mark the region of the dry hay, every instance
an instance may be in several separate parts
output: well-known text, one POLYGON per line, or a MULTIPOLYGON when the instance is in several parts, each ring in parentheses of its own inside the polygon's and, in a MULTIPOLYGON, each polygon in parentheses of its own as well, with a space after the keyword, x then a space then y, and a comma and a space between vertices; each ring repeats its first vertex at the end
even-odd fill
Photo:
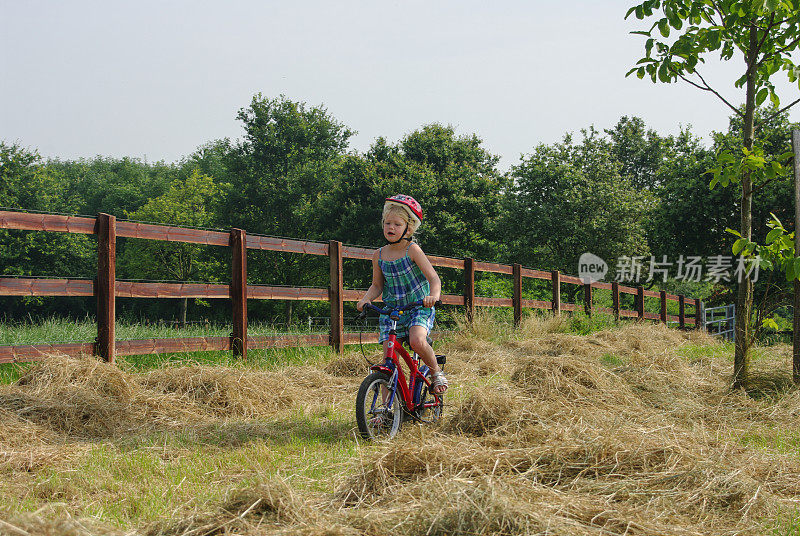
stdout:
MULTIPOLYGON (((561 320, 526 321, 520 334, 501 332, 490 341, 482 326, 446 348, 452 390, 444 423, 438 427, 406 426, 392 442, 359 447, 359 455, 332 480, 333 493, 313 492, 280 478, 230 494, 215 512, 201 512, 146 528, 148 535, 257 534, 397 534, 401 535, 548 534, 575 535, 636 534, 640 535, 763 534, 794 508, 800 492, 800 457, 774 447, 752 448, 743 437, 772 437, 781 430, 791 434, 800 415, 800 393, 787 384, 785 375, 769 374, 774 361, 758 363, 763 395, 755 397, 729 389, 730 364, 714 357, 690 362, 676 351, 684 344, 713 344, 705 335, 637 324, 580 337, 562 332, 561 320), (607 353, 621 358, 619 363, 602 364, 607 353)), ((143 406, 124 426, 143 425, 139 418, 177 418, 169 405, 159 408, 147 400, 171 401, 187 413, 209 419, 256 418, 345 398, 349 408, 358 380, 345 361, 333 360, 324 371, 298 366, 274 373, 195 366, 166 369, 134 377, 109 370, 110 385, 101 386, 105 365, 56 374, 45 368, 21 384, 0 392, 0 421, 24 429, 23 408, 7 395, 50 401, 67 386, 125 407, 143 406)), ((42 438, 74 428, 42 419, 30 433, 42 438)))
MULTIPOLYGON (((339 356, 332 357, 323 367, 323 371, 328 374, 334 376, 340 376, 350 378, 354 377, 363 378, 369 373, 369 366, 360 353, 351 352, 347 352, 339 356)), ((381 360, 380 353, 366 357, 373 363, 381 360)))
POLYGON ((13 385, 0 387, 0 408, 23 420, 48 430, 61 437, 96 438, 107 438, 165 428, 173 428, 187 422, 203 421, 202 417, 175 398, 143 389, 135 374, 126 373, 115 366, 89 357, 76 359, 63 356, 52 356, 32 367, 13 385))
POLYGON ((140 381, 143 386, 155 391, 176 396, 187 404, 196 405, 215 415, 249 417, 271 413, 291 407, 295 400, 291 388, 274 373, 258 372, 211 366, 181 366, 152 371, 142 377, 140 381))
POLYGON ((0 519, 0 535, 8 536, 122 536, 123 531, 115 530, 103 525, 86 520, 79 520, 63 513, 53 515, 29 514, 17 516, 8 520, 0 519))
POLYGON ((64 444, 57 434, 45 427, 21 418, 13 412, 0 408, 0 466, 3 471, 13 472, 17 471, 30 472, 42 467, 64 459, 69 455, 64 444))
POLYGON ((125 374, 116 367, 92 358, 73 359, 61 356, 54 356, 32 367, 12 386, 3 386, 0 390, 0 408, 10 412, 23 419, 62 435, 86 437, 108 437, 127 425, 132 425, 131 417, 135 409, 132 405, 133 396, 125 374))
POLYGON ((507 389, 489 387, 484 389, 472 388, 464 400, 452 411, 448 415, 443 424, 444 430, 453 433, 474 436, 482 436, 496 430, 512 421, 512 416, 521 417, 518 412, 519 406, 507 389))
POLYGON ((190 536, 232 534, 281 534, 333 536, 354 536, 359 533, 352 528, 338 522, 329 514, 320 509, 319 502, 300 494, 284 479, 274 478, 257 486, 232 492, 224 501, 217 513, 192 515, 178 521, 167 521, 155 524, 145 531, 146 536, 190 536))
MULTIPOLYGON (((702 334, 667 330, 660 326, 634 325, 582 337, 536 329, 533 336, 500 341, 486 355, 507 373, 489 387, 469 389, 450 410, 446 422, 437 430, 410 428, 392 442, 363 452, 359 460, 344 473, 333 503, 371 519, 379 509, 388 512, 397 534, 763 534, 771 523, 795 508, 795 498, 800 492, 800 460, 797 455, 746 447, 741 438, 747 434, 772 433, 777 429, 793 430, 800 410, 800 394, 772 375, 774 397, 754 398, 729 389, 728 366, 687 362, 675 350, 686 343, 714 344, 702 334), (629 363, 611 369, 599 360, 607 351, 626 358, 629 363)), ((487 342, 460 343, 451 354, 461 377, 461 364, 472 377, 480 378, 479 362, 487 342)))
POLYGON ((50 445, 61 444, 67 438, 118 438, 161 430, 205 426, 221 419, 245 419, 272 416, 300 406, 306 412, 329 406, 336 397, 342 398, 342 381, 310 367, 289 368, 279 372, 265 372, 223 367, 195 366, 168 367, 145 374, 130 373, 93 358, 74 359, 62 356, 53 356, 30 368, 14 385, 0 386, 0 456, 4 450, 28 448, 37 443, 50 445))
POLYGON ((279 372, 265 372, 234 368, 203 366, 185 366, 169 367, 144 374, 131 373, 93 358, 74 359, 63 356, 54 356, 31 367, 14 385, 0 386, 0 448, 13 444, 27 446, 37 442, 49 444, 57 443, 66 437, 81 438, 113 438, 159 430, 208 425, 216 420, 229 418, 244 419, 271 416, 300 406, 304 412, 331 404, 332 399, 344 396, 342 386, 353 381, 335 378, 311 367, 288 368, 279 372))

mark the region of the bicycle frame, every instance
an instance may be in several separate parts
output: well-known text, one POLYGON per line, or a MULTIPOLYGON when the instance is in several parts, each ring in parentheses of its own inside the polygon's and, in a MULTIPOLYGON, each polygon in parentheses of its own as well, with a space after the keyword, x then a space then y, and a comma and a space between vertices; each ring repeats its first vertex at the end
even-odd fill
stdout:
POLYGON ((417 363, 398 341, 396 334, 396 328, 397 320, 390 317, 393 322, 389 333, 388 346, 384 364, 371 366, 371 370, 385 372, 391 376, 390 381, 394 387, 389 395, 388 405, 392 405, 395 394, 399 392, 407 411, 412 412, 416 409, 421 408, 425 409, 435 407, 442 404, 440 397, 431 390, 431 381, 420 372, 417 363), (413 395, 417 381, 423 381, 428 388, 429 393, 433 395, 435 402, 416 404, 413 395), (408 381, 398 359, 398 354, 402 357, 409 369, 408 381))

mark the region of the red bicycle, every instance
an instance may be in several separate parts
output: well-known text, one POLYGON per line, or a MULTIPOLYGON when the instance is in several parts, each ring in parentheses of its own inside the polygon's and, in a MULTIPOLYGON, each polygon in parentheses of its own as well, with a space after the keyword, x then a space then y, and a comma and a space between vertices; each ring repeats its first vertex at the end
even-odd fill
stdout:
MULTIPOLYGON (((395 436, 403 421, 411 420, 426 423, 434 422, 442 416, 443 396, 433 393, 431 381, 428 376, 429 368, 419 358, 415 352, 409 353, 402 345, 405 339, 398 341, 396 334, 397 322, 402 314, 409 309, 422 306, 422 300, 403 307, 382 309, 367 303, 360 317, 365 317, 368 309, 387 315, 392 323, 389 338, 388 350, 384 363, 370 366, 371 372, 362 382, 356 398, 356 418, 360 434, 363 438, 373 440, 383 438, 389 439, 395 436), (407 378, 400 364, 398 353, 408 367, 410 373, 407 378)), ((446 355, 436 355, 437 362, 442 369, 446 361, 446 355)))

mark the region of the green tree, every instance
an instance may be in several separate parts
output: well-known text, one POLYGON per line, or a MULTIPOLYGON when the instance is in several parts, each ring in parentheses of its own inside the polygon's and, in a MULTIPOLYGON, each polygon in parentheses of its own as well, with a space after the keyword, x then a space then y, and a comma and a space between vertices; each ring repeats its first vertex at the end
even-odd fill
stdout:
POLYGON ((645 255, 649 253, 646 235, 646 220, 656 204, 656 198, 646 190, 635 188, 629 180, 620 175, 621 163, 615 158, 610 144, 594 128, 582 131, 582 141, 576 144, 568 134, 563 141, 552 145, 539 145, 511 170, 514 183, 506 198, 502 238, 508 246, 510 260, 543 269, 555 269, 574 274, 581 253, 591 252, 607 260, 613 270, 613 259, 623 256, 645 255))
MULTIPOLYGON (((444 255, 492 260, 498 256, 495 228, 500 209, 503 190, 509 181, 497 168, 498 157, 490 153, 482 145, 482 140, 475 134, 457 136, 452 126, 429 124, 407 135, 398 144, 389 144, 379 137, 365 157, 374 167, 378 179, 375 184, 375 190, 379 197, 369 208, 376 213, 375 222, 379 221, 384 198, 402 192, 412 195, 422 203, 425 221, 420 234, 420 239, 428 252, 444 255)), ((376 235, 381 236, 377 222, 373 228, 376 235)))
POLYGON ((620 175, 628 179, 633 187, 639 189, 654 189, 660 184, 658 171, 665 161, 671 140, 660 136, 652 129, 647 129, 642 118, 622 116, 614 127, 605 131, 609 138, 611 156, 620 163, 620 175))
MULTIPOLYGON (((245 130, 244 139, 235 144, 226 160, 232 186, 227 211, 232 224, 254 234, 330 239, 330 233, 322 233, 322 227, 312 219, 318 198, 331 187, 332 173, 347 147, 353 132, 337 121, 322 107, 309 107, 305 103, 292 101, 284 97, 272 99, 256 94, 248 107, 240 110, 238 116, 245 130)), ((256 255, 247 268, 255 281, 294 285, 327 284, 327 264, 309 256, 289 254, 256 255)), ((294 302, 286 301, 285 309, 286 322, 291 322, 294 302)))
POLYGON ((736 196, 732 189, 709 189, 707 171, 714 163, 714 152, 703 145, 701 141, 686 128, 670 140, 667 156, 657 170, 657 187, 654 191, 661 202, 648 221, 648 238, 653 254, 660 259, 664 254, 673 259, 676 255, 706 256, 726 253, 729 247, 729 241, 724 229, 736 225, 736 196))
POLYGON ((102 212, 121 217, 124 213, 136 210, 145 204, 147 200, 162 195, 168 188, 170 182, 176 174, 176 167, 160 162, 151 164, 127 157, 118 159, 114 158, 97 157, 89 160, 68 161, 52 160, 47 162, 48 172, 62 176, 80 202, 79 210, 83 214, 94 216, 102 212))
POLYGON ((233 146, 232 142, 227 138, 223 138, 206 143, 202 145, 187 157, 181 159, 177 166, 177 173, 181 176, 187 176, 196 170, 203 174, 214 178, 216 182, 222 184, 231 182, 231 173, 230 169, 233 146))
MULTIPOLYGON (((138 279, 169 279, 180 281, 200 280, 205 281, 219 280, 220 262, 210 252, 208 247, 193 244, 152 240, 131 240, 120 257, 121 272, 138 279)), ((163 195, 149 200, 139 209, 126 213, 126 217, 135 220, 161 223, 185 227, 212 227, 217 223, 219 206, 223 196, 223 188, 210 177, 195 170, 187 177, 175 179, 163 195)), ((178 318, 182 325, 186 324, 188 298, 180 298, 178 318)))
MULTIPOLYGON (((640 20, 655 18, 648 30, 633 32, 645 36, 645 55, 629 73, 643 79, 646 75, 654 82, 669 83, 683 81, 718 98, 742 119, 743 150, 752 154, 757 127, 755 120, 755 108, 769 98, 776 108, 781 104, 772 77, 782 70, 791 82, 798 82, 800 77, 791 55, 800 41, 800 11, 793 0, 647 0, 630 8, 625 18, 633 14, 640 20), (744 109, 738 108, 707 82, 700 71, 702 64, 715 55, 722 61, 729 61, 735 57, 743 59, 742 73, 733 85, 743 90, 744 109)), ((750 348, 752 344, 751 317, 753 298, 753 283, 746 277, 737 285, 737 318, 735 334, 734 387, 745 386, 748 378, 750 348)), ((742 174, 734 179, 741 187, 739 232, 744 239, 752 240, 752 223, 753 169, 744 165, 742 174)), ((774 113, 780 113, 796 103, 799 99, 774 113)))
MULTIPOLYGON (((460 257, 470 256, 485 260, 494 260, 498 255, 496 223, 507 178, 496 169, 497 158, 489 153, 476 135, 457 135, 452 127, 432 124, 413 131, 395 144, 379 137, 365 155, 353 154, 343 155, 333 161, 325 188, 308 208, 307 219, 322 237, 338 239, 346 243, 377 247, 384 243, 380 223, 381 213, 385 198, 401 192, 414 196, 422 203, 425 220, 417 236, 426 253, 460 257)), ((361 265, 355 270, 348 270, 348 286, 367 286, 370 272, 361 265)), ((448 292, 457 290, 463 283, 463 277, 449 282, 445 276, 444 283, 448 292)))
MULTIPOLYGON (((93 240, 89 235, 61 233, 0 230, 0 274, 19 276, 78 277, 91 278, 96 272, 93 240)), ((36 151, 25 149, 15 144, 10 145, 0 142, 0 206, 13 210, 64 213, 73 214, 80 210, 81 198, 76 195, 67 178, 45 164, 36 151)), ((89 313, 86 301, 81 299, 56 299, 40 298, 3 298, 0 302, 0 309, 13 316, 28 313, 47 313, 64 310, 64 302, 73 313, 89 313)))

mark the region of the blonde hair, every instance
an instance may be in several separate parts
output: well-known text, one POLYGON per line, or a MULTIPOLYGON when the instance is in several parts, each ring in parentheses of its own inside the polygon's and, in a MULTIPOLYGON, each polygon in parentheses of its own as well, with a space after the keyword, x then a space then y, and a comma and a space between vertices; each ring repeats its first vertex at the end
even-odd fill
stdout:
POLYGON ((408 229, 413 236, 417 229, 417 223, 416 219, 411 217, 408 210, 397 204, 390 204, 388 203, 384 205, 381 223, 383 226, 387 217, 391 214, 396 214, 402 218, 408 225, 408 229))

